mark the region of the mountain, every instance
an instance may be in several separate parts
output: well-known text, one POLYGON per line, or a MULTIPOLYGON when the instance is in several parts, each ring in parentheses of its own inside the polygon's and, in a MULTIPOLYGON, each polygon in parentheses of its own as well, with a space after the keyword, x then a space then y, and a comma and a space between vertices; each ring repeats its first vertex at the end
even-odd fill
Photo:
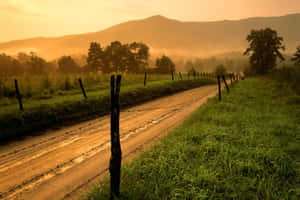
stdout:
POLYGON ((103 47, 113 41, 118 40, 126 43, 135 41, 139 42, 143 42, 150 46, 152 54, 166 53, 172 55, 205 56, 227 52, 236 51, 243 51, 247 46, 246 37, 250 30, 269 27, 278 31, 279 35, 284 36, 284 43, 287 49, 287 53, 295 51, 296 46, 300 45, 300 14, 292 14, 290 15, 275 17, 262 17, 237 20, 232 21, 228 20, 212 22, 184 22, 167 18, 159 15, 144 19, 126 22, 98 32, 49 38, 42 37, 8 42, 0 44, 0 52, 5 52, 11 54, 22 51, 35 51, 40 55, 47 58, 54 58, 62 55, 75 54, 86 54, 90 42, 95 41, 100 42, 103 47))

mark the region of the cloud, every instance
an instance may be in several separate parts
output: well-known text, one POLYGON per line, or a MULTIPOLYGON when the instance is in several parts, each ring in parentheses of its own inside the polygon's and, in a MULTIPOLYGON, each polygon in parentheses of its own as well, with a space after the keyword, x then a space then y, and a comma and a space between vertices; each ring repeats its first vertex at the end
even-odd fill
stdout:
POLYGON ((11 14, 26 15, 32 15, 37 16, 41 15, 41 13, 39 9, 32 1, 28 0, 19 1, 17 0, 6 0, 0 2, 0 10, 3 14, 3 12, 11 14))

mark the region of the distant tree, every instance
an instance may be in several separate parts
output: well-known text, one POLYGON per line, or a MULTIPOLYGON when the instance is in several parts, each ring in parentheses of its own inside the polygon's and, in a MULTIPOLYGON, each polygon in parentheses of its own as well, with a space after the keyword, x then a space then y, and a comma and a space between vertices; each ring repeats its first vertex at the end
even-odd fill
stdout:
POLYGON ((283 38, 279 36, 278 35, 276 31, 269 28, 265 28, 267 29, 256 30, 252 30, 250 34, 247 36, 247 40, 250 44, 250 46, 244 53, 244 55, 250 55, 250 60, 251 68, 258 74, 266 74, 276 66, 276 64, 277 56, 280 60, 284 60, 284 58, 280 51, 281 50, 285 50, 285 48, 282 44, 283 38))
POLYGON ((31 56, 23 52, 19 52, 17 56, 18 61, 23 65, 28 63, 29 61, 30 63, 31 57, 31 56))
POLYGON ((76 73, 79 72, 80 68, 78 65, 71 56, 62 56, 58 61, 58 72, 66 74, 72 73, 76 73))
POLYGON ((23 73, 24 71, 24 70, 21 64, 15 59, 5 54, 0 54, 0 75, 10 76, 15 75, 19 75, 23 73))
POLYGON ((192 69, 195 70, 194 67, 194 63, 192 61, 188 60, 185 65, 185 70, 188 72, 190 72, 192 69))
POLYGON ((218 65, 217 65, 214 72, 216 75, 221 76, 226 75, 227 71, 224 65, 222 64, 218 65))
POLYGON ((32 52, 29 53, 31 54, 27 54, 25 53, 21 52, 17 54, 17 59, 22 66, 24 70, 25 73, 35 74, 52 73, 56 71, 57 67, 56 61, 51 61, 49 62, 40 57, 37 56, 36 53, 32 52))
POLYGON ((193 66, 188 72, 188 74, 194 76, 194 78, 197 74, 197 72, 195 68, 193 66))
POLYGON ((122 45, 120 41, 115 41, 110 44, 110 45, 106 47, 104 54, 105 54, 105 65, 106 67, 105 72, 116 72, 116 73, 120 72, 124 72, 128 71, 130 53, 128 44, 122 45))
POLYGON ((89 71, 98 72, 99 70, 104 71, 103 68, 104 67, 103 62, 103 56, 104 54, 102 49, 99 43, 93 42, 92 42, 88 51, 88 53, 87 62, 89 71))
POLYGON ((143 73, 148 65, 149 53, 149 47, 146 45, 147 44, 134 42, 129 45, 130 52, 128 56, 129 62, 129 66, 128 71, 135 73, 143 73))
POLYGON ((165 74, 173 72, 175 72, 176 68, 175 70, 175 65, 172 60, 168 57, 164 55, 162 57, 157 59, 156 62, 156 67, 157 65, 156 71, 159 73, 165 74))
POLYGON ((300 66, 300 45, 299 47, 298 45, 297 50, 296 52, 291 60, 294 61, 295 65, 300 66))
POLYGON ((197 68, 197 71, 203 72, 204 70, 204 65, 201 59, 197 58, 194 62, 194 66, 196 70, 197 68))
POLYGON ((139 43, 135 42, 130 44, 123 44, 119 41, 114 41, 103 50, 98 43, 91 43, 87 60, 87 65, 83 67, 82 71, 97 71, 101 70, 103 73, 120 72, 143 73, 148 65, 149 53, 149 47, 143 43, 139 43))
POLYGON ((47 62, 42 58, 36 55, 35 53, 31 52, 31 56, 29 61, 28 63, 30 70, 29 68, 29 72, 32 74, 35 74, 40 75, 47 72, 47 62))

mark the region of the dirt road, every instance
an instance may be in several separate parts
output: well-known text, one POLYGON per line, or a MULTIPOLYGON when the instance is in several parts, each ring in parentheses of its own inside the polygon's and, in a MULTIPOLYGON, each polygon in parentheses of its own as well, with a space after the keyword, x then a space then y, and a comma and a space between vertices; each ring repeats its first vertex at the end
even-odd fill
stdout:
MULTIPOLYGON (((107 170, 110 156, 110 116, 105 116, 100 118, 62 129, 49 132, 40 136, 32 137, 25 140, 12 143, 6 146, 0 147, 0 199, 28 199, 32 200, 37 199, 48 200, 71 199, 75 199, 93 183, 99 180, 107 170)), ((120 124, 121 142, 123 154, 123 160, 127 161, 135 156, 145 148, 152 144, 159 138, 163 136, 172 128, 180 123, 206 101, 210 97, 215 95, 217 91, 217 86, 205 86, 200 88, 179 93, 174 95, 159 99, 125 110, 121 112, 120 124)))

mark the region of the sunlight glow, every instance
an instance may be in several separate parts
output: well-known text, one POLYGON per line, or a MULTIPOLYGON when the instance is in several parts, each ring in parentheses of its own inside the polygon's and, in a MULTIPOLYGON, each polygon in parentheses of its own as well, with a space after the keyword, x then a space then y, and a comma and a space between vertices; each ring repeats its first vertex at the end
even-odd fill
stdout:
POLYGON ((167 17, 185 21, 209 21, 229 19, 238 19, 256 16, 277 16, 292 13, 300 12, 300 5, 299 0, 235 0, 184 0, 170 0, 153 0, 149 1, 141 0, 91 0, 87 1, 81 0, 0 0, 0 24, 2 28, 0 35, 0 42, 11 40, 41 36, 58 36, 63 35, 98 31, 119 23, 135 19, 145 18, 150 16, 159 14, 167 17))

